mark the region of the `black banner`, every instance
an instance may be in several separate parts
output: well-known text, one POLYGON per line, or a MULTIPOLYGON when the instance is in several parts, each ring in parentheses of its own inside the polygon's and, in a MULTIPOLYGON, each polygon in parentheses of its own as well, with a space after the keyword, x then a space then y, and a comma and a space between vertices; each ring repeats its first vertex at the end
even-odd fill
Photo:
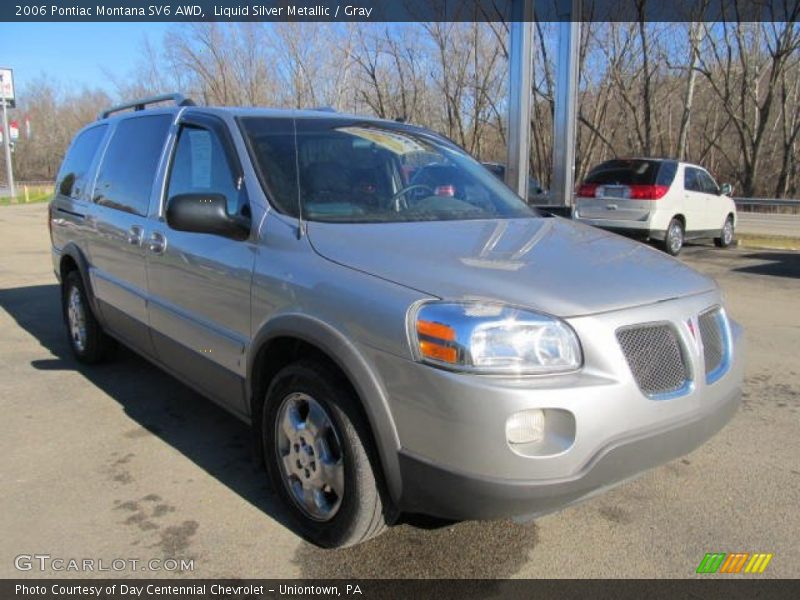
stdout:
POLYGON ((800 0, 582 0, 575 5, 579 7, 578 14, 571 14, 572 0, 528 0, 533 11, 522 11, 523 0, 317 0, 302 1, 280 0, 201 0, 170 1, 146 0, 52 0, 46 1, 13 0, 0 3, 0 22, 71 22, 83 21, 178 22, 305 21, 328 22, 428 22, 436 21, 461 22, 485 21, 506 22, 531 18, 541 21, 648 21, 669 22, 692 21, 797 21, 800 16, 800 0))
POLYGON ((173 579, 151 580, 104 580, 74 579, 50 580, 0 580, 0 599, 81 600, 93 598, 103 600, 141 599, 156 600, 237 600, 316 598, 321 599, 345 598, 362 599, 422 599, 451 600, 497 598, 534 598, 538 600, 570 600, 574 599, 611 600, 705 599, 748 600, 763 598, 773 600, 793 599, 800 596, 800 581, 713 576, 706 579, 690 580, 372 580, 189 580, 173 579))

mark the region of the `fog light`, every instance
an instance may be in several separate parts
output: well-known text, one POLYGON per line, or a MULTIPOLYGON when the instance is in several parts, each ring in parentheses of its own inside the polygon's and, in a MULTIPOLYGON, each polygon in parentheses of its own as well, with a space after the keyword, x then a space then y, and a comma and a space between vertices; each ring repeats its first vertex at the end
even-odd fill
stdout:
POLYGON ((506 422, 506 437, 509 444, 526 444, 540 442, 545 438, 545 419, 543 410, 536 409, 534 410, 529 410, 513 414, 506 422))

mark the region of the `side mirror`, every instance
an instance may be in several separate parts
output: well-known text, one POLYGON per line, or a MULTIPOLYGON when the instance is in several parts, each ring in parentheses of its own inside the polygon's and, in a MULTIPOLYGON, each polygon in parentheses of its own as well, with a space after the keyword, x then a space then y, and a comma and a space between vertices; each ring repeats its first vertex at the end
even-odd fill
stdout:
POLYGON ((243 240, 248 237, 250 230, 250 221, 246 218, 229 215, 227 211, 227 198, 221 194, 200 194, 194 193, 175 195, 168 200, 166 212, 166 221, 171 228, 180 231, 212 234, 239 240, 243 240))
POLYGON ((730 183, 723 183, 720 187, 720 195, 727 196, 731 196, 733 192, 733 189, 730 183))

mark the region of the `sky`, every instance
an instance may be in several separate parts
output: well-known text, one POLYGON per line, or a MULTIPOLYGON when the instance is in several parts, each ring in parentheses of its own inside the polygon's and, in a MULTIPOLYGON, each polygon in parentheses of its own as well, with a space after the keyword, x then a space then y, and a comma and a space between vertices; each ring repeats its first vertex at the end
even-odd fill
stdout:
POLYGON ((44 74, 61 84, 65 92, 78 91, 84 87, 100 88, 113 94, 115 85, 108 79, 107 72, 119 78, 130 76, 136 65, 140 47, 146 36, 159 47, 164 33, 172 24, 168 23, 5 23, 0 26, 0 66, 14 69, 14 83, 19 93, 27 83, 44 74))

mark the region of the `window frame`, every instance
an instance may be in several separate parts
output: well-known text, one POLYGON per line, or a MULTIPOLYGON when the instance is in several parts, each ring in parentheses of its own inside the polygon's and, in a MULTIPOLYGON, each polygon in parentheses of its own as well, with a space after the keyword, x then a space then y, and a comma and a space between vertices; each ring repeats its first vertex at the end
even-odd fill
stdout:
MULTIPOLYGON (((192 111, 188 111, 181 114, 174 124, 175 128, 167 162, 164 172, 163 181, 159 201, 158 214, 160 219, 168 226, 166 222, 166 213, 169 200, 169 187, 175 160, 183 128, 187 127, 206 130, 216 137, 222 148, 234 178, 234 186, 244 195, 249 215, 252 215, 252 201, 246 185, 246 179, 242 162, 236 148, 234 140, 230 130, 224 120, 214 115, 192 111)), ((252 218, 250 218, 250 232, 252 235, 252 218)))

